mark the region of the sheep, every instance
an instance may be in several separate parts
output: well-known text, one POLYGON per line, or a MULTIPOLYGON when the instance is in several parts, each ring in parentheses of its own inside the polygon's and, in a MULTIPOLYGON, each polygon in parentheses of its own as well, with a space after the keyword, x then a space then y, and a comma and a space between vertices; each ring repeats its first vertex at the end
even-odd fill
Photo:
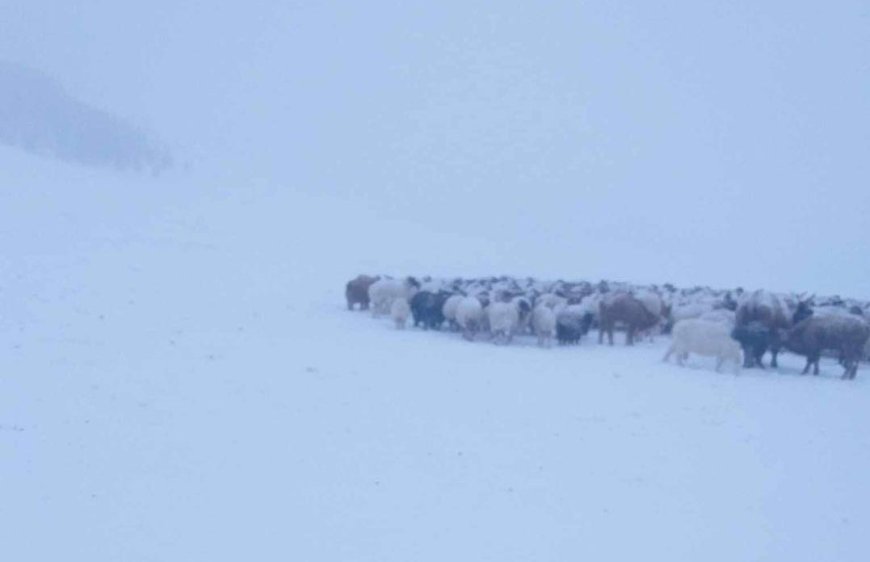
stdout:
POLYGON ((501 338, 506 343, 510 343, 517 328, 519 323, 519 312, 513 303, 495 302, 488 307, 487 315, 489 320, 490 328, 497 344, 501 338))
POLYGON ((706 312, 697 318, 708 321, 723 323, 722 324, 730 328, 734 326, 736 316, 735 312, 726 308, 719 308, 721 309, 716 309, 706 312))
MULTIPOLYGON (((789 317, 789 310, 784 300, 772 293, 763 290, 759 290, 744 296, 737 308, 735 322, 737 327, 745 326, 752 322, 758 322, 770 332, 771 367, 777 368, 777 358, 781 345, 781 339, 778 334, 791 327, 792 323, 789 317)), ((753 364, 753 359, 747 353, 744 358, 744 366, 750 368, 753 364)), ((763 366, 759 360, 758 365, 763 366)))
POLYGON ((673 306, 669 326, 666 327, 666 332, 672 330, 673 325, 682 320, 693 319, 698 318, 715 310, 715 305, 711 302, 692 302, 688 303, 683 303, 673 306))
POLYGON ((634 295, 636 299, 640 301, 647 310, 652 314, 658 317, 663 317, 668 315, 669 311, 667 306, 659 295, 651 291, 639 291, 634 295))
POLYGON ((604 334, 607 333, 609 345, 613 345, 613 332, 616 322, 623 322, 626 327, 626 345, 633 345, 636 333, 650 328, 659 322, 660 318, 654 315, 636 298, 627 294, 619 294, 612 298, 603 300, 599 306, 599 343, 603 343, 604 334))
POLYGON ((419 291, 428 291, 433 293, 448 290, 450 285, 446 280, 434 278, 427 276, 421 279, 420 287, 418 287, 419 291))
POLYGON ((362 274, 347 282, 345 293, 348 310, 353 310, 354 306, 358 304, 360 310, 367 310, 370 304, 369 291, 369 287, 374 283, 380 279, 380 277, 375 277, 362 274))
POLYGON ((553 293, 546 293, 538 296, 535 300, 535 307, 542 305, 554 310, 567 304, 567 299, 560 295, 553 293))
POLYGON ((424 290, 416 293, 410 300, 410 305, 414 323, 415 326, 422 324, 425 329, 439 329, 445 319, 443 313, 443 307, 450 294, 444 291, 434 292, 424 290))
POLYGON ((489 305, 487 313, 491 333, 493 334, 495 343, 510 343, 515 335, 519 330, 522 324, 530 313, 530 307, 528 301, 523 298, 517 298, 507 302, 494 302, 489 305))
POLYGON ((814 366, 814 375, 819 375, 819 363, 822 351, 827 350, 836 351, 845 369, 842 379, 855 379, 857 372, 858 363, 870 338, 870 326, 857 317, 845 317, 835 316, 819 317, 811 316, 801 321, 788 331, 784 344, 786 348, 807 358, 806 365, 802 373, 807 374, 811 366, 814 366))
POLYGON ((583 297, 577 305, 580 308, 576 309, 584 314, 588 313, 591 317, 592 321, 592 325, 597 325, 599 322, 600 303, 605 299, 605 295, 598 293, 594 293, 583 297))
POLYGON ((697 319, 688 319, 677 322, 674 326, 672 332, 672 343, 662 361, 667 362, 672 354, 676 353, 677 363, 682 366, 689 353, 693 353, 704 356, 711 356, 716 358, 716 369, 717 373, 725 361, 732 361, 734 365, 734 373, 737 374, 742 361, 740 344, 730 337, 728 327, 720 323, 697 319))
POLYGON ((731 337, 741 345, 744 355, 744 367, 749 368, 756 366, 764 370, 764 365, 762 359, 766 351, 770 348, 779 346, 779 341, 775 342, 772 340, 779 337, 779 332, 772 331, 761 321, 755 320, 734 327, 731 332, 731 337))
POLYGON ((556 315, 552 308, 543 303, 534 307, 532 314, 532 325, 537 338, 538 345, 542 347, 550 347, 551 343, 556 331, 556 315))
POLYGON ((533 331, 531 326, 532 306, 532 301, 524 296, 518 296, 511 300, 519 311, 519 322, 516 331, 517 334, 530 333, 533 331))
POLYGON ((579 343, 580 339, 587 334, 591 326, 593 318, 592 314, 586 308, 580 304, 578 305, 569 305, 558 312, 556 320, 556 329, 557 339, 560 345, 579 343))
POLYGON ((643 290, 637 292, 634 296, 639 300, 648 311, 659 319, 657 323, 642 331, 642 335, 650 341, 654 341, 656 332, 661 333, 662 327, 667 325, 670 320, 671 310, 671 306, 665 303, 660 295, 650 290, 643 290))
POLYGON ((732 312, 736 312, 738 305, 737 301, 733 297, 730 291, 723 296, 721 301, 716 304, 716 308, 732 312))
POLYGON ((391 306, 390 314, 395 324, 397 329, 405 329, 408 317, 410 316, 411 310, 408 301, 403 297, 399 297, 394 300, 391 306))
POLYGON ((420 287, 419 281, 412 277, 408 277, 403 281, 392 279, 380 279, 369 286, 368 293, 373 317, 377 318, 380 314, 388 314, 393 301, 397 298, 402 297, 410 300, 420 287))
POLYGON ((465 297, 461 294, 453 294, 447 298, 443 305, 442 312, 443 316, 453 329, 458 326, 456 322, 456 311, 459 304, 465 297))
POLYGON ((854 317, 863 318, 863 311, 859 314, 856 313, 844 307, 832 306, 820 306, 812 308, 812 315, 819 317, 854 317))
POLYGON ((457 306, 455 316, 456 322, 462 332, 463 337, 468 340, 473 340, 476 334, 484 328, 483 323, 485 317, 483 303, 476 297, 464 297, 457 306))

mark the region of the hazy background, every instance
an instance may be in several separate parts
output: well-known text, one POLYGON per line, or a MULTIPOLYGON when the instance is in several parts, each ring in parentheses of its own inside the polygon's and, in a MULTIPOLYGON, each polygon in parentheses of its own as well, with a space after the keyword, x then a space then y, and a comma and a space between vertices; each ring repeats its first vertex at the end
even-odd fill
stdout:
MULTIPOLYGON (((160 194, 166 205, 142 205, 142 219, 181 204, 209 208, 212 192, 229 191, 254 203, 240 210, 233 228, 256 230, 260 210, 302 206, 313 197, 361 212, 352 236, 357 248, 370 248, 370 255, 334 255, 354 272, 362 266, 397 273, 412 252, 436 274, 451 268, 472 272, 757 287, 870 297, 868 238, 870 155, 870 9, 865 2, 551 2, 320 2, 252 1, 241 3, 6 0, 0 6, 0 61, 48 76, 71 97, 170 151, 174 170, 152 179, 110 168, 102 172, 120 193, 145 190, 160 194), (383 249, 383 224, 402 242, 383 249), (365 226, 381 232, 369 245, 365 226)), ((333 216, 317 211, 307 245, 348 236, 333 216)), ((19 170, 0 187, 8 192, 29 188, 33 176, 19 170)), ((65 130, 64 120, 54 120, 44 130, 65 130)), ((279 217, 268 235, 282 237, 279 217)), ((86 130, 93 123, 83 116, 76 126, 86 130)), ((69 191, 59 176, 53 189, 69 191)), ((118 139, 84 132, 82 138, 118 139)), ((79 220, 77 233, 92 228, 79 220)))

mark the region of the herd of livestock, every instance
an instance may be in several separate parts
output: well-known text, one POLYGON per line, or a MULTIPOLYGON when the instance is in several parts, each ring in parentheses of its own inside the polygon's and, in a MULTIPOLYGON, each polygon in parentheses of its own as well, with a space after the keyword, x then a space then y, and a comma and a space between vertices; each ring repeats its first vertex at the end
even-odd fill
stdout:
POLYGON ((836 297, 821 298, 778 294, 766 291, 716 290, 704 286, 681 290, 671 285, 636 286, 625 283, 553 282, 505 277, 440 279, 407 277, 400 279, 378 276, 360 275, 346 283, 347 309, 370 310, 374 316, 390 316, 400 330, 410 321, 426 330, 447 328, 460 332, 468 341, 482 338, 508 345, 517 335, 534 335, 541 346, 576 344, 592 329, 598 329, 598 342, 613 345, 614 329, 624 330, 626 345, 631 345, 639 338, 650 338, 659 333, 671 333, 671 345, 664 359, 674 357, 681 366, 690 353, 716 358, 716 369, 731 361, 736 373, 740 366, 764 368, 764 355, 770 353, 769 366, 777 368, 777 355, 783 349, 806 357, 805 375, 812 366, 814 375, 819 375, 819 360, 824 354, 836 358, 844 369, 843 379, 855 379, 859 361, 870 358, 870 303, 836 297))

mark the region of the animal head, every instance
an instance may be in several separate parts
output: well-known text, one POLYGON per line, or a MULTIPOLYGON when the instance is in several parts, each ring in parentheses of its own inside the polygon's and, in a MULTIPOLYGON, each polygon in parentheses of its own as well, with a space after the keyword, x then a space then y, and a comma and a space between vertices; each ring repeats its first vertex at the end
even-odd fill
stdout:
POLYGON ((808 298, 799 298, 799 299, 792 317, 792 323, 796 324, 813 315, 813 310, 812 308, 814 295, 808 298))
POLYGON ((516 300, 518 310, 522 316, 526 315, 530 313, 532 308, 530 302, 525 298, 521 297, 516 300))

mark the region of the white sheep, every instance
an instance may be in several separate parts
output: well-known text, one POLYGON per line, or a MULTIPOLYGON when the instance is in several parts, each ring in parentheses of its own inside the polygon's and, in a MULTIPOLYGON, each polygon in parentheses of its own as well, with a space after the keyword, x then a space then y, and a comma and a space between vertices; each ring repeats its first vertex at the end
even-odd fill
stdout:
POLYGON ((455 315, 455 320, 461 331, 465 339, 474 340, 475 334, 484 329, 483 325, 485 316, 483 307, 479 299, 475 297, 465 297, 457 304, 455 315))
POLYGON ((450 326, 455 328, 457 326, 456 317, 456 312, 459 304, 465 297, 459 294, 455 294, 447 298, 442 308, 442 314, 450 326))
POLYGON ((532 313, 532 325, 537 338, 538 345, 544 347, 550 347, 552 344, 552 340, 556 332, 556 314, 553 309, 545 303, 539 303, 534 309, 532 313))
POLYGON ((637 298, 650 313, 657 317, 662 317, 665 310, 665 306, 662 297, 654 292, 647 290, 640 290, 635 293, 635 298, 637 298))
POLYGON ((495 344, 501 342, 510 343, 519 325, 519 311, 516 305, 512 302, 494 302, 488 307, 487 314, 491 331, 493 335, 495 344))
POLYGON ((390 313, 392 319, 395 323, 397 329, 405 329, 409 317, 411 313, 410 306, 407 299, 403 297, 399 297, 394 300, 391 306, 390 313))
MULTIPOLYGON (((575 306, 574 311, 581 316, 588 313, 592 315, 593 322, 599 320, 600 303, 605 300, 605 296, 600 293, 594 293, 584 297, 578 305, 571 305, 575 306)), ((610 300, 609 296, 607 300, 610 300)))
POLYGON ((666 321, 670 311, 661 296, 657 293, 650 290, 643 289, 635 292, 635 297, 639 300, 646 310, 650 312, 654 317, 659 318, 659 322, 641 333, 641 336, 650 341, 655 341, 655 335, 661 332, 662 326, 666 321))
POLYGON ((705 314, 714 311, 714 302, 693 302, 691 303, 685 303, 674 306, 671 313, 671 318, 674 323, 684 320, 691 319, 696 319, 705 314))
POLYGON ((676 352, 678 364, 682 366, 689 353, 695 353, 699 355, 716 357, 716 371, 718 372, 724 362, 728 360, 733 362, 736 375, 742 362, 742 352, 739 343, 730 337, 731 328, 719 322, 714 322, 697 319, 688 319, 675 323, 672 333, 672 343, 662 361, 666 361, 676 352))
POLYGON ((734 327, 736 314, 735 312, 727 309, 717 309, 703 313, 697 319, 708 321, 721 323, 732 328, 734 327))
POLYGON ((567 305, 567 299, 554 293, 547 293, 539 295, 535 302, 535 307, 542 305, 554 310, 567 305))
POLYGON ((393 279, 381 279, 372 284, 368 290, 371 308, 373 317, 377 318, 380 314, 388 314, 394 301, 398 298, 404 298, 409 301, 413 296, 419 287, 419 283, 413 277, 408 277, 404 281, 393 279))
POLYGON ((518 297, 508 302, 495 302, 489 305, 487 312, 490 330, 493 335, 495 343, 510 343, 514 335, 527 325, 531 310, 528 300, 522 297, 518 297))

